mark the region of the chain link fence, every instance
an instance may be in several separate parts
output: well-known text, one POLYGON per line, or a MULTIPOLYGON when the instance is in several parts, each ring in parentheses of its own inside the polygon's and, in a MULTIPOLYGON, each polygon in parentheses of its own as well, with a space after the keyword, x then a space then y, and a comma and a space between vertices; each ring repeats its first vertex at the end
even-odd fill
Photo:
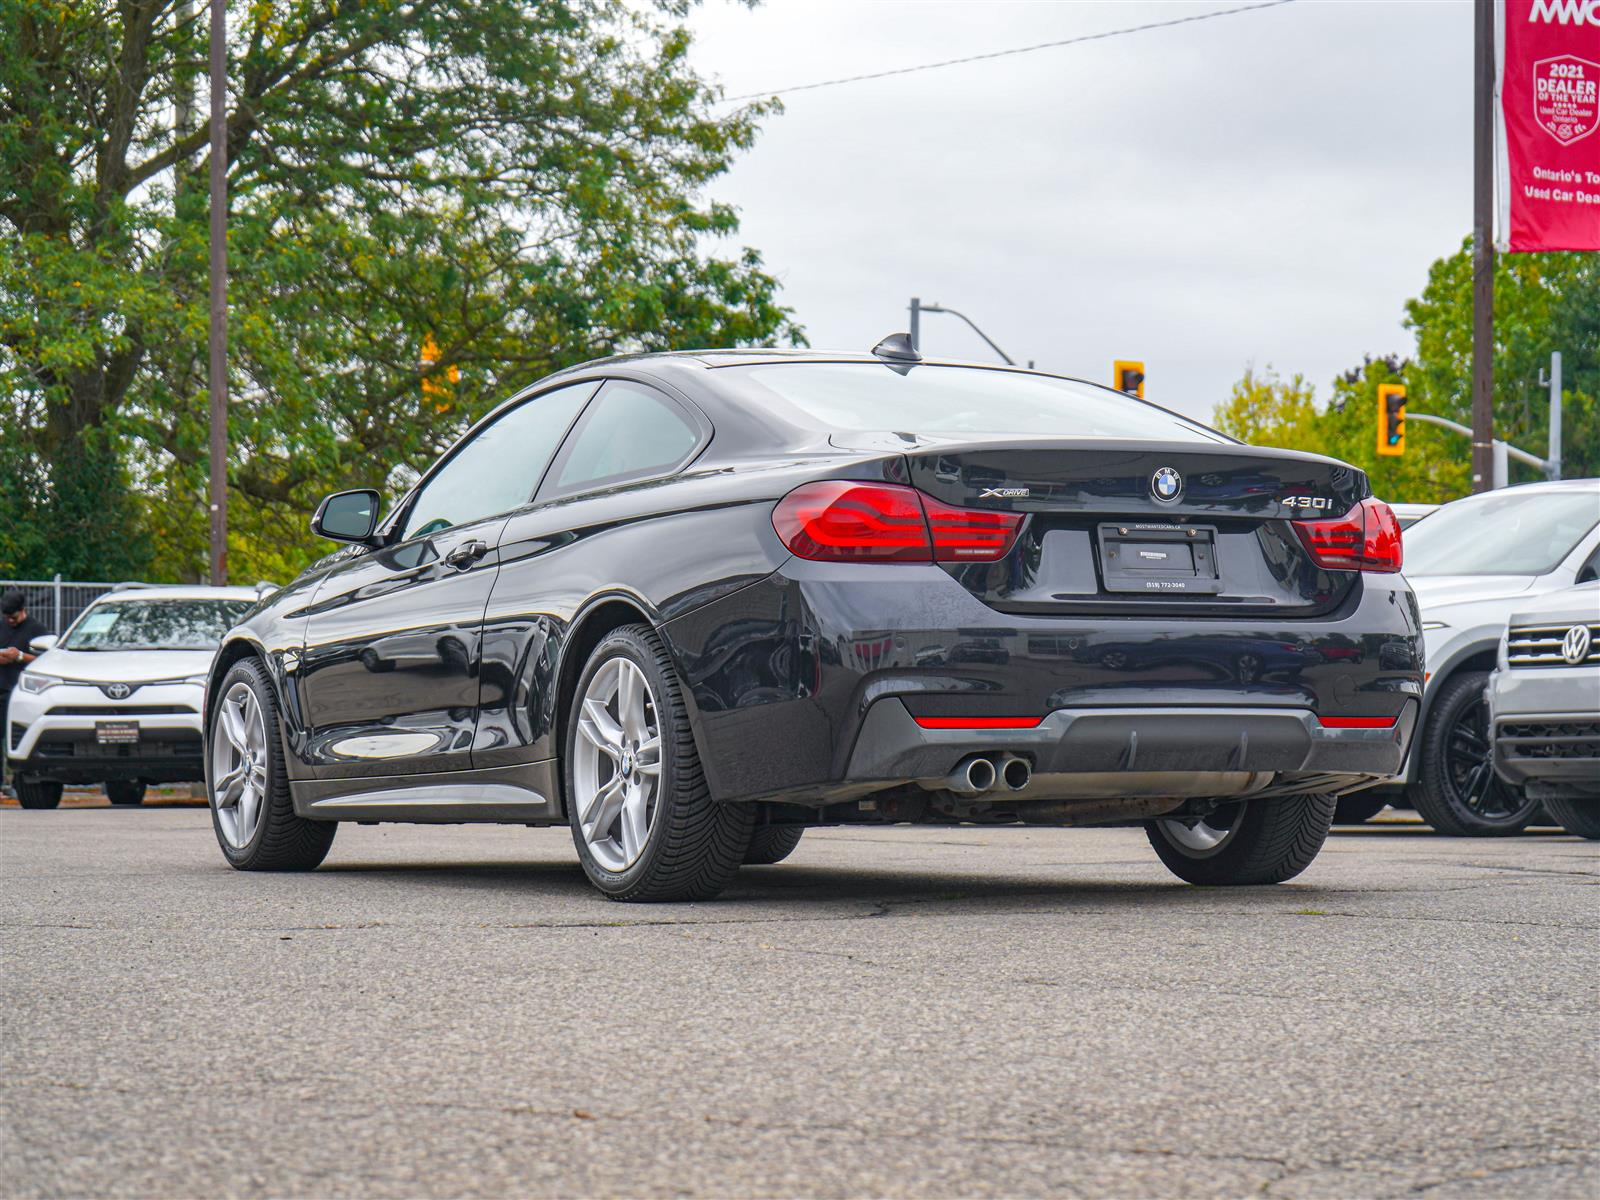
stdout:
POLYGON ((26 596, 28 613, 47 627, 48 632, 59 635, 95 600, 113 590, 117 585, 111 583, 67 581, 58 576, 51 580, 0 580, 0 592, 18 589, 26 596))

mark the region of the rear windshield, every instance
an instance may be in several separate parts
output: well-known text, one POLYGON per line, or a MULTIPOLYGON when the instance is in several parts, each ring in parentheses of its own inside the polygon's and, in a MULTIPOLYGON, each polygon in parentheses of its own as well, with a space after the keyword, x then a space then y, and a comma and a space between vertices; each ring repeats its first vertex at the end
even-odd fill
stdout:
POLYGON ((760 405, 792 425, 830 431, 935 434, 1008 434, 1067 437, 1141 438, 1225 442, 1223 435, 1160 408, 1107 389, 1056 378, 1005 370, 923 364, 904 371, 876 363, 787 362, 719 368, 717 381, 735 384, 742 402, 760 405))
POLYGON ((1555 568, 1600 519, 1600 493, 1588 490, 1571 492, 1519 491, 1512 489, 1448 503, 1404 534, 1404 573, 1412 577, 1504 574, 1541 575, 1555 568))
POLYGON ((224 634, 254 606, 250 600, 187 600, 133 600, 104 602, 94 605, 73 625, 61 647, 69 650, 215 649, 224 634))

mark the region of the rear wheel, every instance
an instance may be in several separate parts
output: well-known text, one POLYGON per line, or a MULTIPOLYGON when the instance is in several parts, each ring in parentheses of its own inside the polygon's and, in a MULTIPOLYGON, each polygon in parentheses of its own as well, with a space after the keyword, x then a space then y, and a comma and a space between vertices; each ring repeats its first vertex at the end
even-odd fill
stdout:
POLYGON ((756 829, 742 861, 747 865, 770 865, 783 861, 796 849, 804 832, 804 826, 769 826, 756 829))
POLYGON ((18 779, 13 782, 20 806, 25 809, 54 809, 59 805, 63 792, 63 784, 59 782, 36 780, 18 779))
POLYGON ((1361 824, 1369 820, 1389 805, 1385 799, 1359 793, 1338 798, 1335 809, 1334 824, 1338 825, 1361 824))
POLYGON ((1600 796, 1592 799, 1580 799, 1564 798, 1543 800, 1543 804, 1553 821, 1562 826, 1570 833, 1591 840, 1600 839, 1600 796))
POLYGON ((1293 878, 1311 864, 1327 838, 1336 803, 1330 794, 1308 794, 1269 800, 1241 800, 1222 805, 1203 818, 1162 818, 1146 823, 1147 836, 1163 863, 1175 874, 1190 883, 1211 886, 1229 886, 1275 884, 1293 878))
POLYGON ((138 781, 108 781, 104 787, 110 804, 118 806, 137 806, 143 803, 146 793, 146 784, 138 781))
POLYGON ((234 665, 223 678, 207 730, 207 786, 214 828, 224 856, 236 869, 270 871, 310 870, 321 864, 338 829, 335 822, 306 820, 295 815, 285 768, 279 712, 274 692, 260 663, 247 657, 234 665))
POLYGON ((626 901, 673 901, 707 899, 721 891, 737 871, 749 846, 754 816, 750 806, 717 804, 710 796, 699 761, 675 669, 662 643, 651 628, 640 625, 621 627, 605 637, 593 651, 579 679, 566 731, 566 792, 574 841, 582 865, 591 882, 609 898, 626 901))
POLYGON ((1457 836, 1500 836, 1517 833, 1531 821, 1539 806, 1521 790, 1498 779, 1493 768, 1486 693, 1488 672, 1468 671, 1451 678, 1443 687, 1431 709, 1419 743, 1417 779, 1407 792, 1421 817, 1440 832, 1457 836))

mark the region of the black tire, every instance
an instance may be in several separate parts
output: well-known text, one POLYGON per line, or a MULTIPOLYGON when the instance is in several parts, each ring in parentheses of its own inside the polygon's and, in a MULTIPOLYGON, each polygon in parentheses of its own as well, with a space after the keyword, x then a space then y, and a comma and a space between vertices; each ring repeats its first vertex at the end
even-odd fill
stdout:
POLYGON ((1226 834, 1215 848, 1198 852, 1176 840, 1170 829, 1174 822, 1160 819, 1146 823, 1147 836, 1166 868, 1189 883, 1207 886, 1249 886, 1281 883, 1301 873, 1314 860, 1328 836, 1335 808, 1333 795, 1307 794, 1274 799, 1238 801, 1221 807, 1205 821, 1226 829, 1226 834))
POLYGON ((327 855, 337 830, 337 822, 306 820, 295 815, 286 773, 280 713, 276 696, 260 662, 252 657, 238 661, 220 681, 207 719, 205 764, 207 793, 216 837, 225 857, 235 869, 247 871, 300 871, 315 869, 327 855), (223 832, 217 810, 212 766, 217 714, 222 698, 239 682, 248 684, 260 706, 266 728, 267 784, 257 824, 248 842, 241 849, 231 845, 223 832))
POLYGON ((1334 817, 1334 825, 1350 825, 1363 824, 1389 806, 1387 800, 1362 793, 1337 798, 1334 817))
POLYGON ((743 859, 745 865, 769 865, 779 863, 788 857, 800 843, 804 830, 804 826, 766 826, 755 830, 743 859))
POLYGON ((1504 836, 1517 833, 1531 822, 1540 805, 1521 790, 1502 781, 1494 774, 1485 694, 1488 681, 1487 671, 1466 671, 1448 679, 1432 704, 1417 749, 1417 775, 1407 792, 1420 817, 1439 832, 1455 836, 1504 836))
POLYGON ((603 894, 616 901, 663 902, 710 899, 719 893, 735 876, 750 842, 755 813, 749 805, 717 804, 709 794, 688 719, 676 670, 660 639, 649 626, 635 625, 615 629, 593 650, 579 678, 564 732, 564 782, 574 842, 586 876, 603 894), (641 669, 655 699, 656 720, 660 730, 661 754, 655 813, 639 857, 623 870, 612 871, 596 860, 584 836, 574 801, 579 709, 593 676, 609 661, 620 656, 630 659, 641 669))
POLYGON ((65 787, 59 782, 18 778, 14 780, 14 787, 20 806, 25 809, 44 810, 58 807, 65 787))
POLYGON ((1600 839, 1600 797, 1590 799, 1548 798, 1541 802, 1554 822, 1562 826, 1570 833, 1586 839, 1595 840, 1600 839))
POLYGON ((139 781, 124 781, 108 781, 105 786, 106 793, 110 803, 115 806, 141 806, 146 796, 146 784, 139 781))

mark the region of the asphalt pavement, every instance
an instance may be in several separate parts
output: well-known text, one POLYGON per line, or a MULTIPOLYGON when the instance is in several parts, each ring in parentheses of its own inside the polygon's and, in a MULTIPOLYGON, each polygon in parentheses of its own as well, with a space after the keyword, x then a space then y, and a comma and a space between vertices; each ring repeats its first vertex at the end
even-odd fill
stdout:
POLYGON ((492 827, 345 826, 324 869, 308 875, 244 875, 224 866, 204 808, 0 810, 0 1194, 7 1196, 1402 1196, 1594 1197, 1600 1190, 1600 900, 1597 846, 1551 832, 1504 840, 1451 840, 1399 822, 1337 835, 1305 876, 1279 888, 1205 891, 1167 876, 1139 831, 941 828, 811 831, 787 864, 747 869, 719 902, 632 907, 604 901, 585 884, 566 831, 492 827))

